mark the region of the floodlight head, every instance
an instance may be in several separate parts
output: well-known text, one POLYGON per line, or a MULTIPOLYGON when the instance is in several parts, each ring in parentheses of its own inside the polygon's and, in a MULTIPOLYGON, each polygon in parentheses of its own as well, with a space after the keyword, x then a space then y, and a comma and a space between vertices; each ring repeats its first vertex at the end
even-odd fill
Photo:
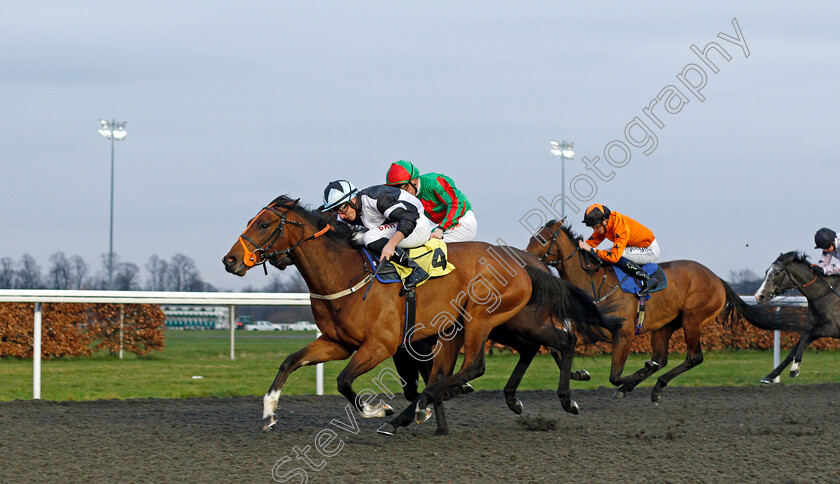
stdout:
POLYGON ((101 128, 97 132, 108 139, 115 140, 123 140, 127 136, 127 132, 125 129, 126 122, 109 121, 100 119, 101 128))

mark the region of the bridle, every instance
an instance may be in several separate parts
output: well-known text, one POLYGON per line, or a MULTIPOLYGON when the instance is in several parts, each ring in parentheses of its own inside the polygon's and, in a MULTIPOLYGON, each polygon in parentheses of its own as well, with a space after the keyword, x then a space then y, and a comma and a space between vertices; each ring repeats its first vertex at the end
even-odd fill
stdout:
MULTIPOLYGON (((599 287, 596 288, 594 280, 594 274, 598 272, 603 268, 603 264, 600 258, 593 264, 591 260, 579 246, 574 249, 566 258, 561 260, 559 245, 557 241, 560 236, 560 231, 556 232, 547 225, 543 228, 551 234, 551 238, 548 248, 544 254, 538 258, 539 261, 548 266, 554 267, 562 276, 565 272, 565 269, 561 269, 560 265, 568 261, 577 254, 581 269, 589 275, 590 283, 592 290, 592 296, 597 304, 610 296, 618 289, 619 285, 614 286, 604 297, 598 297, 605 284, 607 279, 607 272, 605 271, 599 287), (558 246, 556 253, 557 257, 555 261, 546 261, 556 243, 558 246)), ((561 228, 565 219, 560 221, 561 228)))
MULTIPOLYGON (((818 274, 814 274, 814 279, 806 283, 800 285, 794 278, 787 264, 782 264, 782 267, 792 284, 801 292, 806 287, 812 284, 818 280, 822 281, 828 288, 830 290, 823 294, 812 299, 815 300, 819 299, 831 293, 833 293, 839 297, 840 297, 840 293, 838 293, 836 289, 827 282, 824 277, 820 277, 818 274)), ((770 292, 770 298, 774 297, 779 294, 777 293, 770 292)))
POLYGON ((258 265, 263 265, 267 274, 266 262, 279 256, 289 257, 293 251, 305 242, 319 237, 327 232, 333 227, 329 224, 321 230, 310 236, 300 240, 295 244, 285 249, 271 252, 272 247, 278 240, 282 238, 283 232, 287 223, 293 225, 303 227, 302 223, 291 220, 287 220, 288 211, 282 212, 276 209, 272 206, 265 206, 249 224, 244 232, 238 238, 244 252, 243 259, 244 264, 248 267, 252 267, 258 265), (257 220, 264 211, 268 211, 276 215, 280 220, 277 226, 271 234, 263 241, 259 244, 255 242, 245 234, 253 222, 257 220), (249 250, 245 243, 246 241, 253 246, 255 250, 249 250))

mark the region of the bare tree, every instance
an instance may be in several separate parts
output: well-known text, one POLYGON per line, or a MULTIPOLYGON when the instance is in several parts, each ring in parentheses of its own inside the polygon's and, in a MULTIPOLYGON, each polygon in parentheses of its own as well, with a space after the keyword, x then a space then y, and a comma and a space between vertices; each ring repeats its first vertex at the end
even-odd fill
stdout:
POLYGON ((729 276, 732 288, 739 294, 754 294, 762 284, 764 278, 758 275, 750 269, 743 269, 739 270, 731 270, 729 276))
POLYGON ((10 289, 14 288, 16 273, 13 260, 8 257, 3 257, 0 261, 0 288, 6 289, 10 289))
POLYGON ((167 262, 156 255, 152 255, 149 259, 145 266, 150 275, 146 285, 146 290, 157 291, 165 291, 167 288, 167 278, 168 266, 167 262))
POLYGON ((18 270, 16 272, 16 287, 22 289, 40 289, 42 286, 42 282, 41 270, 34 258, 28 254, 24 254, 20 261, 18 270))
POLYGON ((87 266, 83 258, 78 255, 76 255, 71 258, 71 263, 73 270, 73 289, 83 289, 83 282, 87 274, 87 266))
POLYGON ((124 291, 131 290, 139 290, 140 286, 137 276, 140 271, 139 267, 133 263, 121 263, 115 265, 115 272, 112 286, 112 289, 124 291))
POLYGON ((305 282, 299 272, 295 270, 291 270, 287 269, 283 276, 275 273, 269 276, 269 283, 260 290, 260 292, 275 293, 302 292, 308 292, 309 290, 305 282))
POLYGON ((194 279, 196 271, 195 265, 192 259, 178 252, 171 260, 168 266, 167 275, 167 289, 173 291, 187 291, 190 284, 194 279))
POLYGON ((48 276, 47 285, 49 288, 62 290, 71 289, 74 281, 73 269, 71 264, 63 252, 60 251, 53 254, 50 258, 51 265, 48 270, 48 276))

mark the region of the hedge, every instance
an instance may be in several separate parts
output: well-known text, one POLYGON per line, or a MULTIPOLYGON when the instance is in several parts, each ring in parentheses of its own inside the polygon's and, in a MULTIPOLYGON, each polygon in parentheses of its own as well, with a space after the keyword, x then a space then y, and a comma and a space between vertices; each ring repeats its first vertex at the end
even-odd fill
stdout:
MULTIPOLYGON (((165 316, 157 305, 111 304, 54 303, 42 305, 42 357, 46 359, 69 356, 87 356, 104 350, 114 354, 119 351, 120 329, 120 309, 124 307, 123 350, 140 355, 164 349, 164 330, 165 316)), ((0 308, 0 357, 33 358, 33 335, 34 303, 1 303, 0 308)))

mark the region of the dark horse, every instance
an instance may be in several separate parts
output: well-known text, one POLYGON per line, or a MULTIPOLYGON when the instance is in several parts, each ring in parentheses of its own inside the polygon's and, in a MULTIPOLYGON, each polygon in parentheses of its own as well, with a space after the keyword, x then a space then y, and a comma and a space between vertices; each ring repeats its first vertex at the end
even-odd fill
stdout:
POLYGON ((729 324, 742 316, 754 325, 768 329, 776 329, 775 319, 770 311, 763 311, 745 304, 732 288, 704 266, 694 261, 682 260, 660 263, 669 283, 665 289, 652 295, 646 306, 646 315, 640 333, 651 333, 652 359, 646 362, 644 367, 629 376, 621 376, 637 329, 635 322, 638 306, 638 297, 621 291, 613 269, 588 252, 579 250, 578 242, 581 238, 561 221, 552 220, 530 239, 527 251, 540 257, 546 265, 554 266, 562 277, 591 292, 596 301, 607 301, 616 305, 615 315, 624 318, 623 327, 612 335, 612 356, 610 382, 618 388, 613 397, 622 397, 644 380, 666 365, 668 361, 669 341, 676 330, 683 327, 687 351, 685 362, 659 377, 651 393, 652 402, 660 400, 663 389, 675 377, 702 363, 701 339, 704 326, 720 316, 722 321, 729 324))
MULTIPOLYGON (((269 259, 288 257, 298 269, 312 294, 311 306, 316 323, 322 333, 319 338, 285 359, 264 398, 265 431, 277 424, 274 416, 281 390, 290 373, 300 367, 333 360, 351 358, 338 378, 338 389, 364 416, 383 416, 390 410, 382 405, 374 408, 352 390, 352 383, 358 377, 393 355, 403 340, 404 301, 397 285, 372 285, 365 299, 362 289, 370 278, 362 254, 350 244, 349 230, 333 229, 320 213, 308 210, 286 196, 280 196, 254 217, 223 259, 226 271, 240 276, 269 259)), ((417 290, 417 321, 424 324, 412 333, 412 341, 435 335, 448 336, 459 330, 463 330, 465 361, 457 373, 440 378, 424 389, 411 407, 423 412, 429 403, 437 404, 459 393, 465 383, 484 373, 484 344, 491 330, 531 306, 535 314, 552 318, 561 326, 567 315, 562 313, 547 314, 558 307, 572 313, 579 304, 561 290, 549 291, 539 289, 542 284, 556 284, 555 280, 532 276, 533 271, 515 270, 517 261, 502 248, 479 242, 452 244, 448 258, 458 269, 445 277, 430 280, 417 290), (552 301, 546 294, 567 296, 562 302, 552 301)), ((571 369, 571 332, 554 331, 555 337, 552 347, 561 352, 565 368, 571 369)), ((575 328, 583 332, 593 332, 582 315, 575 328)))
MULTIPOLYGON (((560 372, 560 381, 557 392, 564 410, 573 414, 579 414, 579 406, 569 398, 569 380, 590 380, 590 375, 585 369, 569 373, 571 360, 563 358, 563 354, 552 347, 552 341, 558 330, 550 315, 536 312, 530 305, 524 310, 505 323, 493 329, 489 336, 490 340, 510 347, 517 352, 519 359, 503 391, 507 405, 515 414, 522 414, 523 404, 516 396, 516 391, 532 361, 542 346, 548 346, 560 372)), ((555 308, 550 312, 566 314, 567 320, 574 324, 565 326, 559 330, 565 333, 578 328, 577 321, 591 321, 600 331, 596 333, 588 331, 583 334, 583 344, 605 339, 602 335, 611 333, 621 327, 621 318, 602 315, 611 311, 611 307, 602 307, 600 311, 585 292, 568 282, 554 278, 534 255, 511 247, 512 252, 525 266, 532 278, 545 279, 548 283, 535 285, 535 289, 552 292, 559 291, 555 296, 548 292, 536 299, 547 298, 561 303, 571 297, 581 310, 567 310, 561 307, 555 308)), ((424 361, 412 356, 403 346, 394 354, 393 359, 400 376, 407 383, 403 386, 404 396, 412 402, 418 394, 418 378, 421 374, 426 383, 433 382, 435 378, 452 373, 462 342, 462 332, 454 338, 443 342, 438 356, 432 361, 424 361)), ((379 433, 393 434, 396 428, 410 424, 410 415, 405 413, 378 428, 379 433)), ((437 342, 434 337, 411 344, 413 349, 421 348, 420 353, 428 353, 437 342)), ((435 405, 439 434, 447 433, 442 406, 435 405)), ((572 352, 578 336, 572 331, 569 335, 567 351, 572 352)))
POLYGON ((805 348, 812 342, 820 338, 840 338, 840 296, 836 288, 840 282, 840 276, 820 276, 814 273, 806 256, 800 253, 793 251, 780 255, 767 270, 765 279, 755 295, 758 304, 767 303, 775 296, 794 288, 804 295, 808 301, 806 325, 801 326, 782 328, 800 333, 799 341, 782 362, 769 374, 760 381, 763 383, 772 383, 792 361, 790 376, 795 378, 800 372, 799 368, 805 348))

